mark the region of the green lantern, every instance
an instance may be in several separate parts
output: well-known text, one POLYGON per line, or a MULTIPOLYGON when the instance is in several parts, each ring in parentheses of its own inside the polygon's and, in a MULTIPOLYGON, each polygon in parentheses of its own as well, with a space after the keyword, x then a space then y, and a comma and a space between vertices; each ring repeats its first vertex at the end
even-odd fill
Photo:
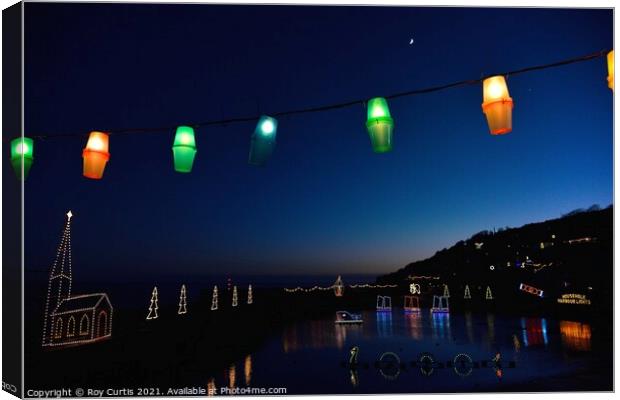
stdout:
POLYGON ((196 152, 197 152, 195 139, 194 128, 187 126, 179 126, 177 129, 172 149, 174 158, 174 165, 175 171, 182 173, 187 173, 191 172, 196 152))
POLYGON ((23 162, 23 179, 26 179, 33 162, 33 142, 32 138, 22 137, 11 140, 11 163, 18 179, 22 179, 22 160, 23 162))
POLYGON ((278 123, 277 119, 267 116, 262 116, 259 120, 251 139, 251 143, 248 162, 253 165, 261 166, 264 165, 271 156, 274 150, 276 143, 276 138, 278 123))
POLYGON ((390 113, 386 99, 381 97, 371 99, 368 103, 368 116, 366 126, 370 137, 374 152, 379 153, 384 153, 390 151, 392 148, 392 135, 394 127, 394 123, 390 113))

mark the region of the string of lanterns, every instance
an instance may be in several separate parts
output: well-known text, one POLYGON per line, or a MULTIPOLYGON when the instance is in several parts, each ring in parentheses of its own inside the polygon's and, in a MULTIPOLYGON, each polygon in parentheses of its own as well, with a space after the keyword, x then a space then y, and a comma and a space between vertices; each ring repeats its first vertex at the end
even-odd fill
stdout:
MULTIPOLYGON (((560 66, 607 56, 608 86, 614 92, 614 50, 596 53, 547 65, 536 66, 475 80, 462 81, 431 88, 395 94, 390 96, 372 98, 367 102, 367 116, 366 126, 374 153, 385 153, 391 151, 394 126, 394 122, 389 109, 387 99, 432 92, 449 88, 482 82, 483 94, 482 110, 492 135, 503 135, 512 131, 512 111, 515 103, 509 94, 505 76, 560 66)), ((278 121, 274 116, 279 116, 322 111, 366 103, 363 99, 350 102, 306 109, 281 112, 271 116, 264 115, 259 118, 251 139, 248 160, 249 165, 264 166, 275 150, 278 121)), ((200 126, 249 121, 253 118, 238 118, 226 121, 213 121, 191 126, 187 125, 177 126, 172 147, 174 166, 175 171, 181 173, 191 173, 197 150, 194 128, 200 126)), ((109 132, 94 131, 89 134, 87 143, 82 153, 83 163, 83 176, 90 179, 102 179, 107 163, 110 159, 109 144, 109 132)), ((22 136, 11 140, 11 163, 18 179, 23 180, 27 178, 34 161, 34 138, 22 136)), ((126 130, 121 132, 127 133, 139 131, 162 130, 157 129, 126 130)))

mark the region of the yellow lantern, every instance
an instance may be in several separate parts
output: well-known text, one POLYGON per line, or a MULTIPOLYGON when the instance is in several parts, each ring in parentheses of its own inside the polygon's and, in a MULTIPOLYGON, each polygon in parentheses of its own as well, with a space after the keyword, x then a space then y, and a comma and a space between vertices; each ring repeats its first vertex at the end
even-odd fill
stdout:
POLYGON ((512 131, 512 111, 514 104, 512 99, 509 94, 504 76, 494 76, 483 80, 483 101, 482 106, 483 112, 486 116, 491 134, 496 135, 506 134, 512 131))
POLYGON ((614 50, 613 50, 608 53, 607 58, 608 75, 607 79, 608 83, 608 87, 613 91, 614 91, 614 50))

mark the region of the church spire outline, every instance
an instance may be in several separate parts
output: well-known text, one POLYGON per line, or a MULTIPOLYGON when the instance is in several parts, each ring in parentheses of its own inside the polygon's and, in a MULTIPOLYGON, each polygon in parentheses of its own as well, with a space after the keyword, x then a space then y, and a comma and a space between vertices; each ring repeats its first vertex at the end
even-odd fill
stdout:
POLYGON ((60 243, 57 250, 56 257, 51 267, 49 276, 44 315, 44 322, 42 340, 43 346, 50 342, 50 338, 53 334, 53 327, 51 322, 50 316, 62 301, 71 297, 72 281, 72 263, 71 240, 71 218, 74 216, 70 210, 66 215, 66 221, 60 243))

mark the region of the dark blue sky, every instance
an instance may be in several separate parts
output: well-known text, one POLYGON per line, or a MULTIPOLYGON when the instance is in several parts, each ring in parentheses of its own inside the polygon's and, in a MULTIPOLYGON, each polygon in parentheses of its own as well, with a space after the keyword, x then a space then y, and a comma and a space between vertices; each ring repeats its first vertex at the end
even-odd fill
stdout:
MULTIPOLYGON (((111 137, 111 159, 101 182, 82 178, 81 152, 87 137, 37 141, 36 159, 26 186, 26 267, 46 270, 53 261, 66 210, 74 210, 73 242, 74 262, 84 276, 159 274, 307 274, 380 273, 392 271, 486 228, 512 226, 552 218, 579 207, 612 203, 612 93, 606 86, 606 63, 598 60, 508 78, 508 86, 515 103, 513 133, 498 137, 490 136, 481 107, 482 87, 472 86, 390 101, 395 124, 393 152, 374 155, 365 128, 365 109, 358 107, 279 119, 278 142, 274 156, 264 169, 247 165, 248 147, 254 123, 197 129, 198 152, 193 173, 184 175, 173 172, 171 146, 174 132, 111 137)), ((390 94, 565 59, 612 47, 612 10, 600 10, 206 6, 202 5, 26 4, 26 134, 58 134, 129 127, 171 126, 214 119, 258 114, 390 94)))

